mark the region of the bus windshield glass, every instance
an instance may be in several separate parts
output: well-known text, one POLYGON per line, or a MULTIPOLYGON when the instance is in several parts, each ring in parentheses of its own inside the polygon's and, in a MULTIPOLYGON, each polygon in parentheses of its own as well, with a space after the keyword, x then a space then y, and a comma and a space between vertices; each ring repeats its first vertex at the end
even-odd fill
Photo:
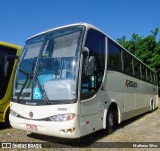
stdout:
POLYGON ((45 35, 38 37, 38 36, 28 41, 24 49, 17 71, 14 86, 13 95, 13 99, 18 99, 25 101, 25 100, 34 102, 38 102, 47 98, 47 101, 52 102, 58 101, 58 102, 67 100, 72 101, 77 98, 77 90, 78 66, 79 58, 81 43, 82 32, 83 30, 82 26, 76 26, 72 27, 64 28, 50 32, 45 35))

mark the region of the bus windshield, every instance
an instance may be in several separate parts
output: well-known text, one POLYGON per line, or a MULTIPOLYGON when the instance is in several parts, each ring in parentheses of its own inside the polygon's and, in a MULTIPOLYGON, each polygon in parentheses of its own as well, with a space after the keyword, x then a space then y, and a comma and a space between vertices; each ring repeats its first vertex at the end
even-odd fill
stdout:
POLYGON ((16 74, 13 92, 13 98, 22 101, 34 101, 38 102, 47 98, 47 101, 52 102, 58 101, 75 100, 77 97, 77 85, 76 87, 77 82, 79 55, 80 44, 81 46, 80 40, 82 36, 82 30, 83 28, 79 26, 71 27, 56 30, 48 33, 44 35, 38 36, 32 39, 28 40, 24 49, 16 74))

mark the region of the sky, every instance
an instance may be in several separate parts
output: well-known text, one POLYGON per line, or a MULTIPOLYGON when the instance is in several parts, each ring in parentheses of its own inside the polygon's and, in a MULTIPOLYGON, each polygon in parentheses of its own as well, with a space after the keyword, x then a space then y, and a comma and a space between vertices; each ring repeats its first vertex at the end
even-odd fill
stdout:
MULTIPOLYGON (((129 40, 134 32, 140 36, 146 36, 151 34, 150 30, 154 30, 157 26, 160 29, 160 0, 1 0, 0 5, 0 41, 3 41, 19 45, 24 46, 26 39, 40 32, 44 31, 48 29, 70 24, 76 23, 83 22, 89 23, 97 27, 103 31, 115 40, 125 35, 129 40)), ((158 41, 160 38, 160 31, 157 36, 158 41)))

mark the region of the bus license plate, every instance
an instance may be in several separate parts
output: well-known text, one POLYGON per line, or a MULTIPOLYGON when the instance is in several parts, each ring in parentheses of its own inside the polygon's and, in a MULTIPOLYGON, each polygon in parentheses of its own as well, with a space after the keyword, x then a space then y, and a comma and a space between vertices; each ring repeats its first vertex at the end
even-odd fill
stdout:
POLYGON ((26 124, 26 128, 32 130, 37 131, 37 126, 36 125, 26 124))

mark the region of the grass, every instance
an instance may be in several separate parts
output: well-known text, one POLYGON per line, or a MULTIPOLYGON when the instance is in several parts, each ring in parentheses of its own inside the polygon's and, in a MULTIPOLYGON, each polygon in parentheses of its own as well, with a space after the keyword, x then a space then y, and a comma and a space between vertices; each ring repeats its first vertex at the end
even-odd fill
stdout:
POLYGON ((160 113, 160 104, 158 108, 156 111, 156 112, 160 113))
POLYGON ((159 105, 157 110, 155 111, 159 113, 160 113, 160 96, 159 99, 159 105))

